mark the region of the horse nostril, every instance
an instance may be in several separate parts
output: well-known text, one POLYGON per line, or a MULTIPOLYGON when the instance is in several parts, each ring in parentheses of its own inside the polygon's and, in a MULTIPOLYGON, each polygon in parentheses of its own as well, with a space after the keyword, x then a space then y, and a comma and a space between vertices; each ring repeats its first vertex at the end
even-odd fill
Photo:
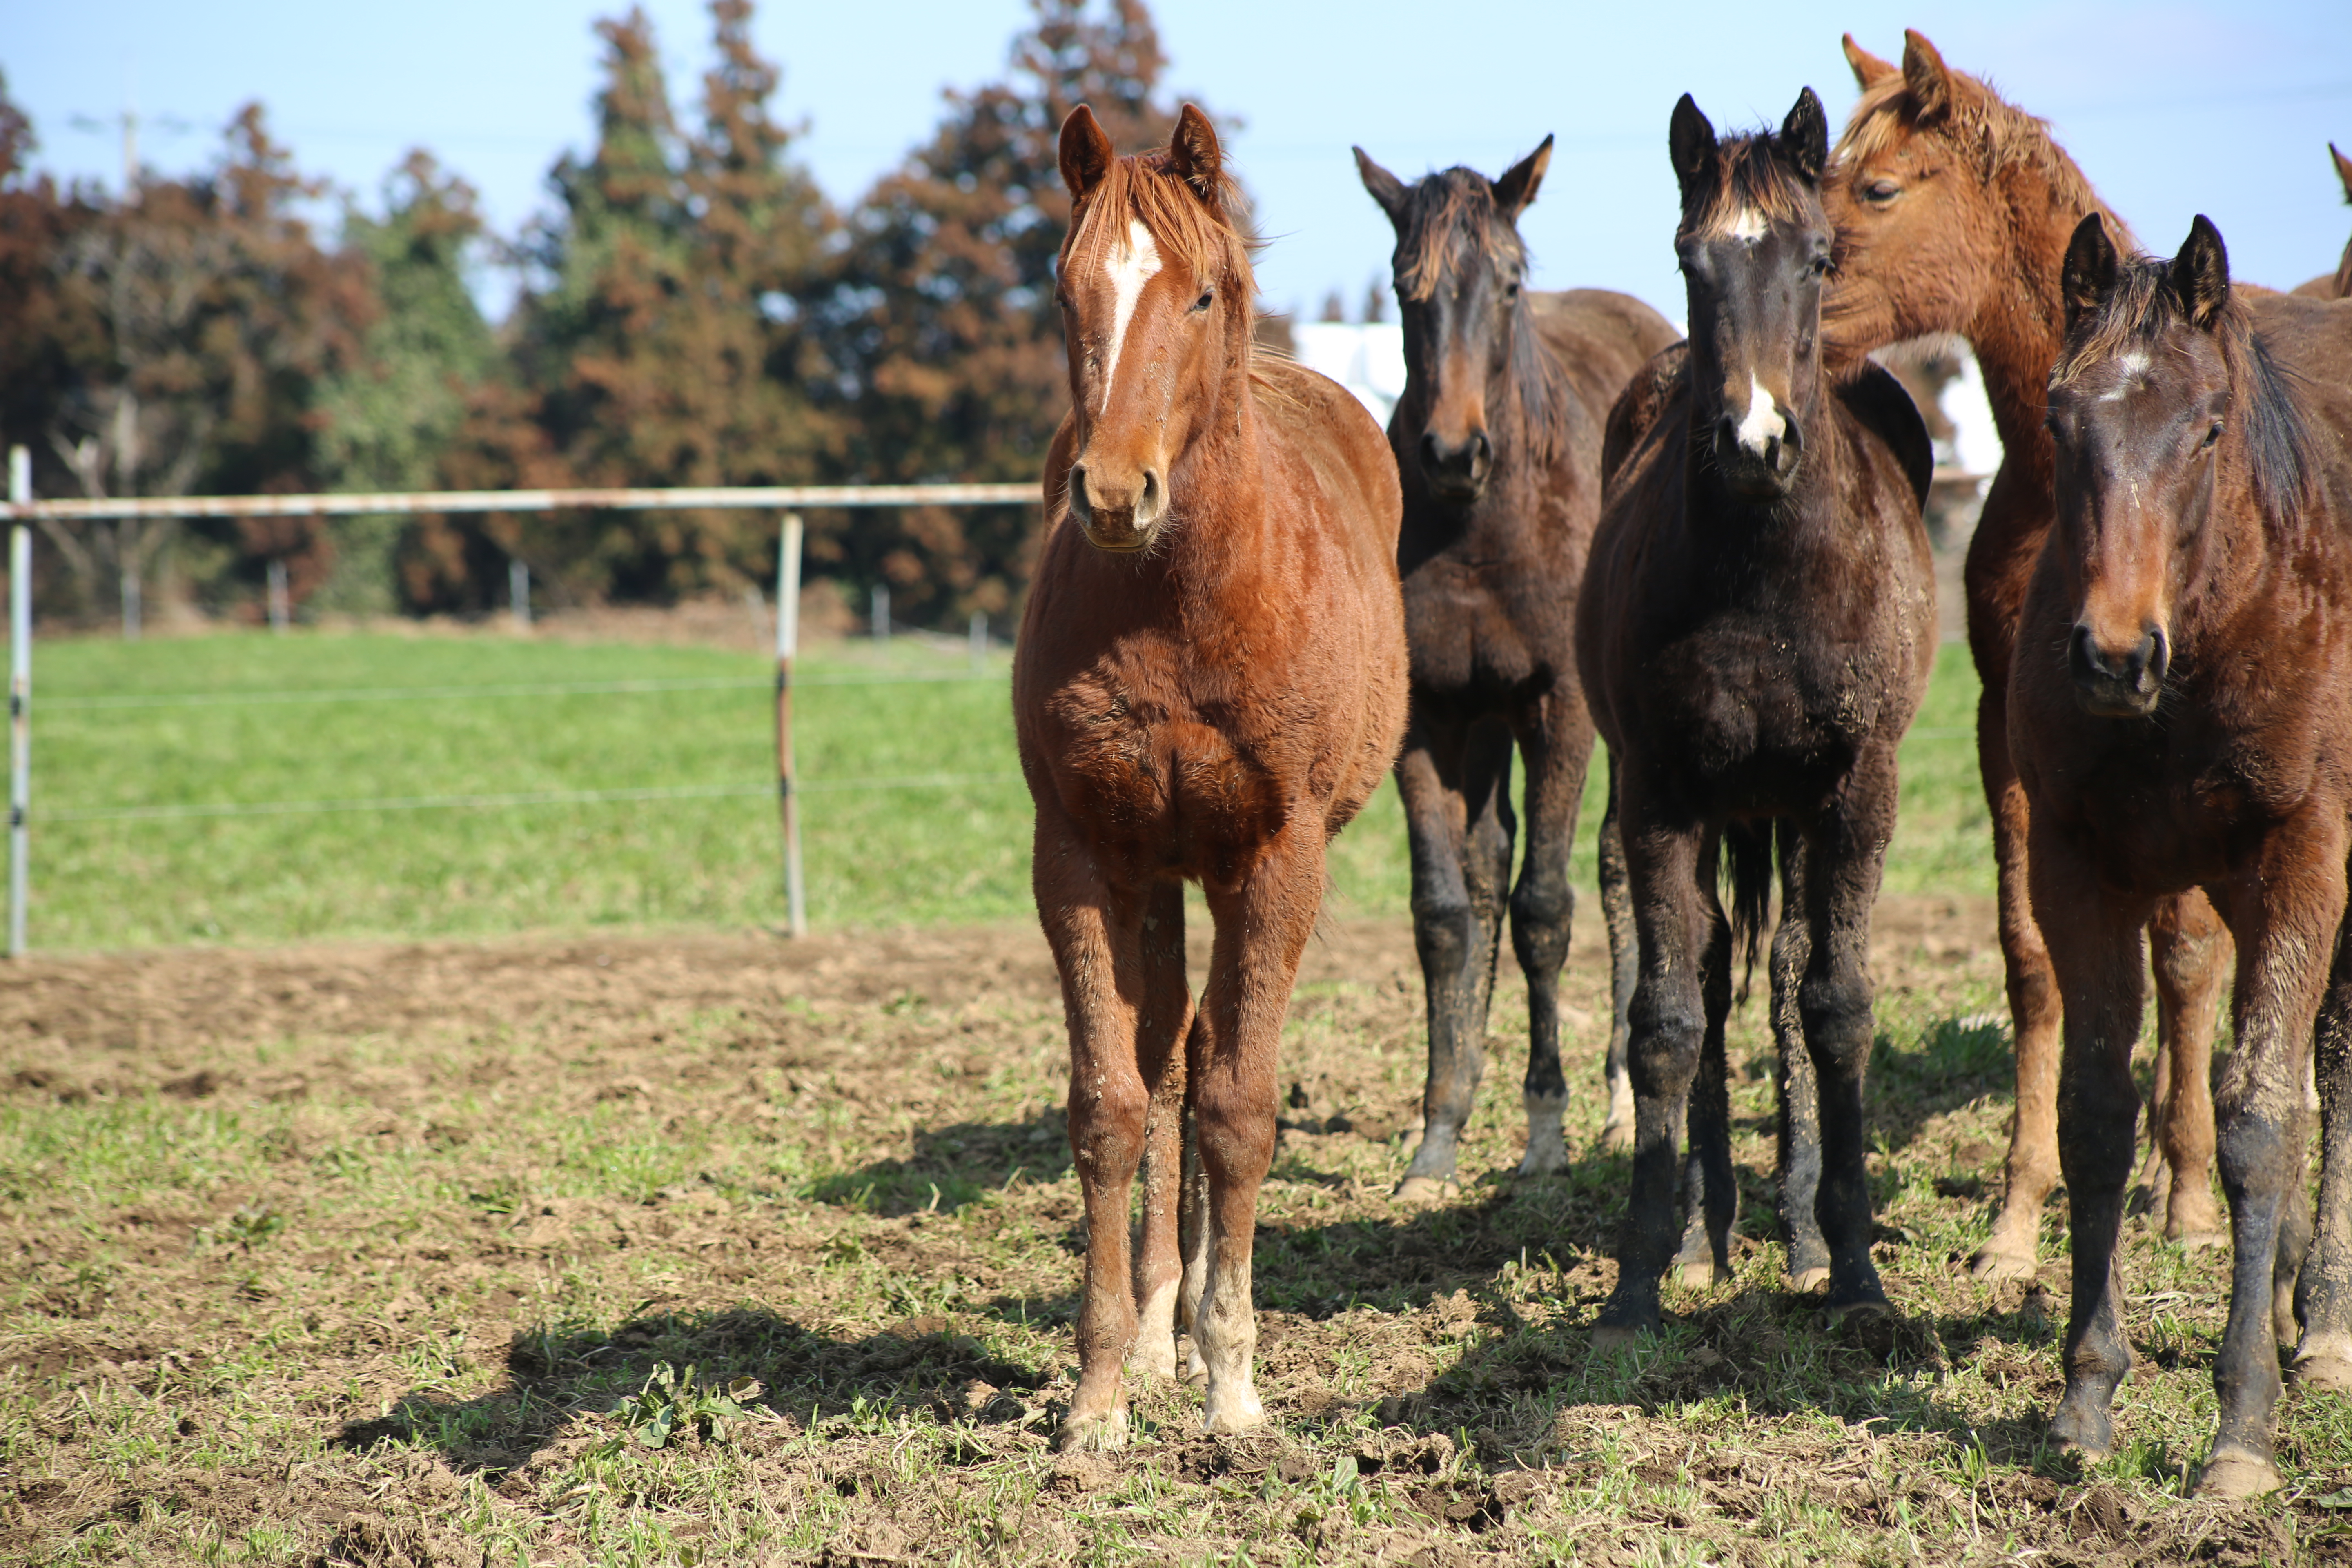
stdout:
POLYGON ((1420 442, 1420 455, 1424 465, 1433 468, 1441 465, 1442 458, 1439 443, 1434 434, 1425 432, 1420 442))
POLYGON ((2168 667, 2168 639, 2162 627, 2150 627, 2144 637, 2140 656, 2141 667, 2151 683, 2161 683, 2168 667))
POLYGON ((1484 429, 1473 432, 1469 445, 1473 468, 1486 465, 1491 462, 1492 451, 1491 442, 1484 429))

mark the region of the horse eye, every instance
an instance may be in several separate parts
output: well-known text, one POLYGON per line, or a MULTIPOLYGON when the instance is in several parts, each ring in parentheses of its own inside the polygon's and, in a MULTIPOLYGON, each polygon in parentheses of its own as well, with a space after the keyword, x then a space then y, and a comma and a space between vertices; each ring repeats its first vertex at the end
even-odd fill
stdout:
POLYGON ((1213 303, 1214 296, 1213 289, 1204 291, 1192 308, 1195 313, 1207 310, 1213 303))
POLYGON ((1811 275, 1816 279, 1827 276, 1832 270, 1832 262, 1830 257, 1824 255, 1816 257, 1811 262, 1809 269, 1811 275))
POLYGON ((2210 427, 2200 446, 2200 450, 2209 450, 2215 447, 2223 432, 2223 423, 2216 420, 2210 427))
POLYGON ((1894 180, 1882 178, 1869 182, 1863 189, 1862 194, 1866 201, 1878 205, 1884 205, 1892 201, 1900 192, 1901 186, 1894 180))

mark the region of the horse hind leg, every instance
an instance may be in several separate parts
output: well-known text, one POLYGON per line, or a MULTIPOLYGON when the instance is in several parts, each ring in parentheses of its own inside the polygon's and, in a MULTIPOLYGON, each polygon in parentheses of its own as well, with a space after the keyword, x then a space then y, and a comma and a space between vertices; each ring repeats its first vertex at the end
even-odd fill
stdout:
POLYGON ((1979 701, 1979 763, 1992 820, 1999 900, 1999 931, 2016 1048, 2015 1109, 2002 1196, 1989 1238, 1969 1261, 1971 1271, 1979 1279, 2031 1279, 2038 1271, 2038 1249, 2044 1208, 2060 1178, 2056 1110, 2063 1009, 2045 939, 2032 914, 2029 883, 2030 808, 2007 752, 2006 689, 1989 685, 1979 701))
POLYGON ((1822 1170, 1822 1137, 1817 1075, 1804 1040, 1798 990, 1811 960, 1811 931, 1802 912, 1803 846, 1799 838, 1784 849, 1782 915, 1770 948, 1771 1024, 1777 1067, 1778 1175, 1780 1219, 1790 1289, 1802 1294, 1820 1290, 1830 1282, 1830 1257, 1815 1209, 1822 1170))
POLYGON ((2334 973, 2318 1021, 2315 1046, 2316 1081, 2320 1098, 2321 1171, 2312 1243, 2301 1267, 2296 1300, 2303 1329, 2293 1363, 2294 1379, 2308 1386, 2352 1394, 2352 956, 2340 934, 2334 973))
POLYGON ((1701 989, 1705 1022, 1696 1070, 1686 1101, 1685 1226, 1675 1264, 1684 1287, 1702 1289, 1730 1280, 1729 1235, 1737 1212, 1737 1187, 1729 1153, 1727 1071, 1725 1033, 1731 999, 1732 931, 1711 889, 1705 902, 1709 917, 1701 989))
POLYGON ((1185 978, 1184 919, 1181 884, 1168 881, 1153 887, 1143 918, 1141 942, 1143 991, 1138 1026, 1138 1058, 1149 1100, 1144 1134, 1141 1207, 1134 1267, 1139 1324, 1127 1363, 1137 1373, 1173 1378, 1177 1373, 1175 1330, 1183 1270, 1180 1254, 1180 1212, 1183 1199, 1186 1044, 1192 1020, 1191 998, 1185 978))
POLYGON ((1598 868, 1601 898, 1610 952, 1612 978, 1612 1023, 1604 1065, 1609 1104, 1601 1134, 1603 1149, 1630 1152, 1634 1139, 1634 1101, 1628 1060, 1633 1002, 1640 973, 1639 944, 1619 813, 1616 765, 1612 755, 1605 810, 1598 839, 1598 868))
POLYGON ((2227 929, 2201 891, 2165 900, 2149 924, 2159 1045, 2149 1160, 2141 1175, 2152 1191, 2168 1171, 2162 1234, 2191 1250, 2221 1246, 2228 1237, 2211 1189, 2215 1135, 2210 1084, 2211 1052, 2233 949, 2227 929))
POLYGON ((1592 743, 1590 724, 1579 711, 1577 723, 1524 722, 1517 735, 1526 764, 1526 849, 1508 906, 1514 952, 1527 983, 1530 1046, 1523 1090, 1528 1142, 1517 1174, 1524 1177, 1558 1173, 1569 1165, 1563 1132, 1567 1089, 1559 1058, 1559 984, 1571 934, 1576 896, 1568 878, 1568 862, 1592 743))

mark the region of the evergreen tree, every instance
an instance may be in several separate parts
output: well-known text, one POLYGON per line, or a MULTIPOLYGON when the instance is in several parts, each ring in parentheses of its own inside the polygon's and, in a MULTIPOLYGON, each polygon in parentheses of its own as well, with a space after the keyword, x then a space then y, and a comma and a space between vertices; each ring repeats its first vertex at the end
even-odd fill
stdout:
MULTIPOLYGON (((369 265, 380 311, 361 342, 359 363, 327 384, 320 396, 320 476, 325 489, 341 491, 399 491, 434 489, 442 459, 466 417, 467 390, 483 379, 496 359, 496 342, 467 286, 470 253, 484 233, 472 189, 419 149, 385 183, 383 219, 352 210, 346 216, 342 244, 369 265)), ((338 561, 313 602, 320 608, 384 613, 396 606, 394 557, 406 520, 386 515, 348 518, 337 524, 338 561)))

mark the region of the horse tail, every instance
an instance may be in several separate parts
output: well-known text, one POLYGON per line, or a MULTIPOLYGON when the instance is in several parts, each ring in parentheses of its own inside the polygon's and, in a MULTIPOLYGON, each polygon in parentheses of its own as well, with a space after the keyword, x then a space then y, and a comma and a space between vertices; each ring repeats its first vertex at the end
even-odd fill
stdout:
POLYGON ((1758 822, 1729 822, 1721 832, 1722 857, 1730 885, 1729 917, 1733 947, 1743 963, 1737 1000, 1745 1005, 1763 932, 1769 921, 1774 869, 1774 821, 1769 818, 1758 822))

